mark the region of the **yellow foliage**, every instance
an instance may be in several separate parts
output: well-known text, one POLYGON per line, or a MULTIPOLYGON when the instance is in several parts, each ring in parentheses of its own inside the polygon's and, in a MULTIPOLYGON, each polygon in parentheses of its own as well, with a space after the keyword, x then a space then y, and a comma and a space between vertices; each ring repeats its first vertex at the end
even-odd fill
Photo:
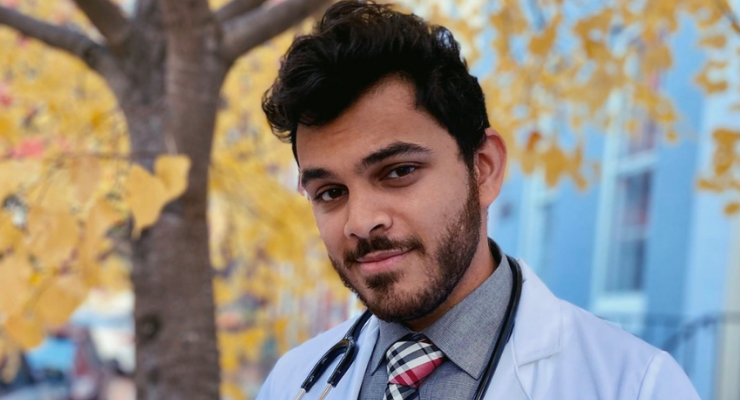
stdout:
POLYGON ((532 38, 529 43, 529 52, 534 55, 541 57, 547 56, 554 44, 557 37, 557 31, 562 20, 562 15, 558 13, 541 34, 532 38))
POLYGON ((9 316, 3 324, 5 331, 11 340, 25 350, 29 350, 41 344, 44 338, 43 326, 37 317, 31 313, 17 313, 9 316))
POLYGON ((4 340, 2 336, 0 336, 0 382, 9 383, 13 381, 21 365, 21 353, 12 347, 10 343, 4 340))
POLYGON ((79 230, 76 218, 69 213, 45 210, 34 206, 29 212, 27 245, 28 251, 36 257, 45 268, 56 268, 69 258, 79 239, 79 230))
POLYGON ((41 166, 38 162, 31 160, 12 160, 4 161, 0 160, 0 199, 4 199, 10 194, 18 192, 22 185, 34 182, 40 174, 41 170, 41 166))
POLYGON ((100 286, 114 292, 127 290, 131 290, 130 272, 131 270, 130 261, 119 256, 111 256, 106 258, 100 267, 99 272, 100 286))
POLYGON ((702 38, 699 42, 699 46, 717 49, 721 49, 726 45, 727 39, 726 35, 720 35, 706 36, 702 38))
POLYGON ((132 238, 138 238, 142 230, 154 224, 157 220, 162 209, 167 201, 167 192, 163 183, 157 178, 138 165, 134 165, 131 169, 127 178, 125 186, 124 200, 129 207, 133 217, 134 223, 134 227, 132 233, 132 238))
POLYGON ((75 188, 76 199, 78 203, 84 204, 97 188, 101 177, 100 162, 94 157, 87 156, 87 157, 74 158, 71 162, 70 170, 71 178, 74 184, 75 188))
POLYGON ((726 215, 733 215, 740 211, 740 203, 736 202, 733 202, 726 205, 724 211, 726 215))
POLYGON ((30 280, 33 273, 33 269, 28 260, 24 254, 15 253, 0 259, 0 283, 1 287, 0 294, 0 315, 12 315, 21 311, 30 298, 31 292, 30 280))
POLYGON ((155 173, 164 186, 166 203, 182 195, 185 191, 187 187, 188 178, 188 174, 190 167, 190 161, 188 157, 184 156, 174 156, 165 155, 157 157, 154 165, 155 173))
POLYGON ((12 217, 8 212, 0 210, 0 254, 1 254, 17 246, 21 241, 23 237, 23 231, 16 226, 13 222, 12 217))
MULTIPOLYGON (((103 81, 78 60, 0 28, 0 64, 8 79, 0 81, 0 100, 6 91, 14 96, 9 106, 0 105, 0 154, 10 155, 0 160, 0 201, 15 194, 29 211, 27 221, 5 209, 0 212, 0 272, 0 312, 13 342, 28 348, 40 341, 46 324, 63 323, 91 286, 128 290, 130 261, 112 252, 112 241, 105 235, 130 212, 134 221, 133 238, 155 223, 165 205, 186 191, 190 160, 181 156, 164 156, 156 160, 153 174, 125 160, 97 158, 96 153, 128 154, 128 144, 122 117, 103 81), (8 273, 8 262, 23 266, 8 273)), ((462 4, 454 15, 432 3, 406 0, 409 10, 430 9, 433 21, 448 26, 462 44, 471 67, 483 61, 495 50, 497 63, 480 79, 488 102, 492 123, 505 139, 512 162, 519 162, 526 173, 542 170, 549 186, 571 178, 579 188, 586 188, 584 168, 599 176, 599 163, 584 160, 582 145, 586 123, 601 131, 608 127, 607 100, 616 91, 627 93, 628 101, 658 123, 669 141, 678 136, 675 124, 680 119, 663 93, 648 82, 673 65, 667 35, 676 30, 678 12, 685 11, 699 22, 701 28, 715 28, 723 16, 716 6, 700 0, 655 0, 642 6, 620 1, 570 24, 565 24, 562 11, 569 1, 541 2, 542 25, 535 28, 531 13, 519 0, 502 0, 487 17, 484 9, 462 4), (539 135, 538 117, 554 114, 571 123, 580 144, 569 150, 539 135), (614 49, 608 37, 616 20, 627 33, 639 32, 641 37, 622 54, 614 49), (490 22, 496 36, 486 43, 485 27, 470 22, 475 18, 490 22), (575 50, 558 44, 562 33, 577 37, 575 50), (530 49, 525 56, 513 54, 512 48, 521 43, 530 49), (521 144, 514 139, 526 133, 528 138, 521 144)), ((260 110, 261 96, 275 78, 280 58, 296 33, 305 30, 310 23, 279 36, 236 62, 222 89, 226 107, 218 114, 209 187, 209 220, 212 263, 221 275, 213 281, 217 308, 237 303, 246 293, 272 312, 241 323, 249 329, 220 337, 223 369, 234 372, 244 360, 258 358, 266 340, 275 339, 281 352, 309 333, 300 321, 279 316, 278 304, 316 294, 316 281, 324 278, 337 298, 347 293, 329 265, 308 204, 295 190, 295 171, 290 147, 276 142, 260 110)), ((699 188, 720 192, 740 186, 734 177, 738 159, 732 131, 715 134, 716 149, 711 174, 697 183, 699 188)), ((19 10, 55 22, 69 22, 91 32, 91 26, 71 2, 18 2, 19 10)), ((728 65, 725 60, 712 60, 695 80, 708 95, 728 91, 729 84, 710 75, 728 65)), ((725 36, 708 32, 698 44, 711 50, 727 47, 725 36)), ((240 389, 233 375, 225 375, 224 392, 238 399, 240 389)), ((228 0, 210 0, 211 7, 220 7, 228 0)), ((736 213, 734 202, 727 209, 736 213)))
POLYGON ((46 326, 56 327, 65 323, 77 307, 83 302, 86 297, 88 288, 80 276, 76 274, 65 273, 49 277, 50 283, 42 283, 40 293, 34 305, 34 310, 36 314, 46 326))
POLYGON ((709 78, 710 69, 705 67, 699 75, 695 78, 695 82, 708 94, 712 94, 720 92, 726 91, 728 87, 727 81, 714 81, 709 78))

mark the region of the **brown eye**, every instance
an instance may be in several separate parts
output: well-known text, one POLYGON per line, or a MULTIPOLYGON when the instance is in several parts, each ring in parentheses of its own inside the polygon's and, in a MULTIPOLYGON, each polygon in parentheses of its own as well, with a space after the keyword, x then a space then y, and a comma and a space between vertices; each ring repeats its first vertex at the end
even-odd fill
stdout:
POLYGON ((398 167, 392 170, 386 177, 392 179, 397 179, 407 175, 410 174, 415 171, 417 167, 411 165, 408 165, 404 166, 398 167))
POLYGON ((344 194, 344 189, 338 188, 331 188, 320 193, 316 196, 316 200, 319 200, 323 202, 330 202, 340 197, 344 194))

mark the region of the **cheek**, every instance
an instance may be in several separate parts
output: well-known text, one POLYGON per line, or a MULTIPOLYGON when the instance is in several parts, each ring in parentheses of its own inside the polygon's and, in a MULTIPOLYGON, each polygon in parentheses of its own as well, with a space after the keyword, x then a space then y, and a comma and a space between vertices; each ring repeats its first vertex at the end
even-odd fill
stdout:
POLYGON ((403 213, 409 219, 409 223, 415 225, 415 229, 419 235, 436 237, 441 229, 446 226, 447 221, 458 214, 467 197, 467 188, 465 184, 438 179, 431 184, 425 186, 412 196, 408 196, 403 203, 403 213))
POLYGON ((343 230, 343 226, 338 218, 334 218, 324 215, 318 215, 314 214, 319 234, 330 256, 336 259, 341 252, 340 247, 341 249, 342 238, 344 237, 343 230))

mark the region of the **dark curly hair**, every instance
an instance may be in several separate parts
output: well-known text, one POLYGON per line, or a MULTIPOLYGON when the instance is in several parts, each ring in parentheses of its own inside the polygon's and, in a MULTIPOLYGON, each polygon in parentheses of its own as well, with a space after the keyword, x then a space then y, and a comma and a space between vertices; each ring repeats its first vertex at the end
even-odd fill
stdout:
POLYGON ((387 77, 396 76, 415 85, 416 93, 416 106, 426 111, 453 136, 459 146, 461 158, 472 171, 474 154, 485 140, 485 129, 489 127, 483 92, 476 78, 469 74, 466 62, 461 58, 459 46, 450 31, 440 26, 431 26, 416 15, 405 14, 392 10, 390 6, 367 1, 340 1, 330 7, 311 34, 296 37, 284 58, 277 79, 265 94, 262 106, 275 135, 282 140, 291 143, 297 162, 296 133, 297 125, 318 126, 331 122, 374 86, 387 77))

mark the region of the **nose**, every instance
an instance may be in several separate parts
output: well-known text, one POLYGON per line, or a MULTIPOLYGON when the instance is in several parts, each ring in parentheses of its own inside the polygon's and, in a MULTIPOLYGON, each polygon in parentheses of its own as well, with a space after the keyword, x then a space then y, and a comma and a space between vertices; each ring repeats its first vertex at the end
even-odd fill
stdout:
POLYGON ((388 230, 392 224, 392 219, 387 211, 374 199, 370 196, 355 195, 349 197, 347 207, 347 218, 344 229, 345 236, 350 239, 357 238, 368 239, 372 236, 388 230))

